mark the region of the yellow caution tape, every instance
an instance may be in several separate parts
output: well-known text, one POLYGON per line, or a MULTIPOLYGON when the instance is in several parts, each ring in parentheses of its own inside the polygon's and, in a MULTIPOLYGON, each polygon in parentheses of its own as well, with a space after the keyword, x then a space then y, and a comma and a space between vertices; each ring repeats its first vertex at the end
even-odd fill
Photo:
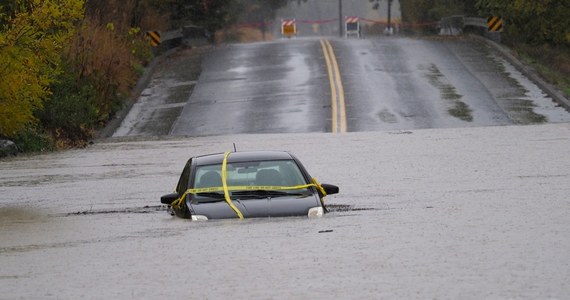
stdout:
POLYGON ((172 208, 176 209, 180 209, 181 204, 184 203, 184 199, 185 199, 188 193, 185 192, 182 196, 171 203, 172 208))
POLYGON ((231 152, 227 152, 224 154, 224 158, 222 164, 222 180, 224 195, 224 197, 229 206, 234 210, 239 218, 240 219, 244 219, 243 215, 239 209, 234 205, 229 195, 229 192, 227 184, 227 176, 226 171, 227 163, 227 159, 230 153, 231 152))
POLYGON ((311 180, 313 183, 313 184, 318 190, 322 195, 322 197, 320 197, 321 204, 324 206, 324 198, 327 194, 325 190, 317 180, 316 178, 311 178, 311 180))
POLYGON ((322 195, 322 197, 325 197, 327 194, 325 190, 317 180, 316 178, 311 178, 312 183, 313 182, 312 186, 314 186, 319 190, 322 195))
MULTIPOLYGON (((289 186, 227 186, 228 191, 245 191, 266 190, 273 191, 288 190, 292 190, 303 189, 314 186, 318 188, 318 185, 314 184, 305 184, 307 185, 289 186)), ((203 193, 224 191, 224 186, 214 187, 200 188, 188 189, 186 192, 190 194, 194 194, 203 193)))

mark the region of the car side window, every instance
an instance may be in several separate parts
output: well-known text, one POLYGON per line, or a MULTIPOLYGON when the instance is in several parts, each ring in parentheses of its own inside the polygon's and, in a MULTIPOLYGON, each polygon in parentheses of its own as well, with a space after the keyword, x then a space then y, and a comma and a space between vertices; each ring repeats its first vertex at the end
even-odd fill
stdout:
POLYGON ((181 195, 188 189, 189 179, 190 174, 191 160, 189 160, 183 170, 178 183, 177 185, 176 192, 180 195, 181 195))
POLYGON ((290 186, 301 185, 306 184, 306 183, 298 167, 295 163, 294 161, 287 161, 282 163, 279 167, 280 171, 284 178, 285 184, 286 185, 290 186))

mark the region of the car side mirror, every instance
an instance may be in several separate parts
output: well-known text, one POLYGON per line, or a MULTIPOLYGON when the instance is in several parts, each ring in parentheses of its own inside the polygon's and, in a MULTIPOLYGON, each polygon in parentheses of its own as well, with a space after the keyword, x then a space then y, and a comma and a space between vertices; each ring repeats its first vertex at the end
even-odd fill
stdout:
POLYGON ((161 198, 161 202, 162 204, 166 204, 170 205, 177 199, 179 198, 178 193, 170 193, 172 194, 163 195, 161 198))
POLYGON ((328 184, 321 184, 322 188, 323 188, 327 195, 335 194, 339 193, 339 187, 334 185, 328 184))

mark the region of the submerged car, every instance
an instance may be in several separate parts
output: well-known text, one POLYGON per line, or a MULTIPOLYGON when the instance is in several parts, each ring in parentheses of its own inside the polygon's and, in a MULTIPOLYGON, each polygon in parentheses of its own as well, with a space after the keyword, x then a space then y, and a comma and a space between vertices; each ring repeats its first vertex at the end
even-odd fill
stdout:
POLYGON ((309 174, 297 158, 289 152, 279 151, 249 151, 247 152, 230 152, 192 157, 188 161, 183 170, 176 188, 176 192, 161 197, 161 203, 170 205, 173 213, 180 217, 195 220, 238 218, 301 216, 319 217, 323 215, 326 211, 323 198, 327 195, 338 193, 339 187, 328 184, 320 184, 313 178, 309 174))

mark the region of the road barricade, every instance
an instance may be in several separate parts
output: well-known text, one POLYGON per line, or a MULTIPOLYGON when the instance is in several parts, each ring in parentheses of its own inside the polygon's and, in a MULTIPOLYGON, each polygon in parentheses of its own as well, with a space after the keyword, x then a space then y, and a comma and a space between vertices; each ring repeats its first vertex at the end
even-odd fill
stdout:
POLYGON ((296 24, 296 20, 294 19, 282 19, 281 22, 281 32, 282 36, 289 38, 296 36, 297 32, 296 24))
POLYGON ((345 18, 345 37, 348 38, 353 36, 357 38, 361 38, 361 34, 359 22, 359 17, 355 16, 348 16, 346 17, 345 18))

